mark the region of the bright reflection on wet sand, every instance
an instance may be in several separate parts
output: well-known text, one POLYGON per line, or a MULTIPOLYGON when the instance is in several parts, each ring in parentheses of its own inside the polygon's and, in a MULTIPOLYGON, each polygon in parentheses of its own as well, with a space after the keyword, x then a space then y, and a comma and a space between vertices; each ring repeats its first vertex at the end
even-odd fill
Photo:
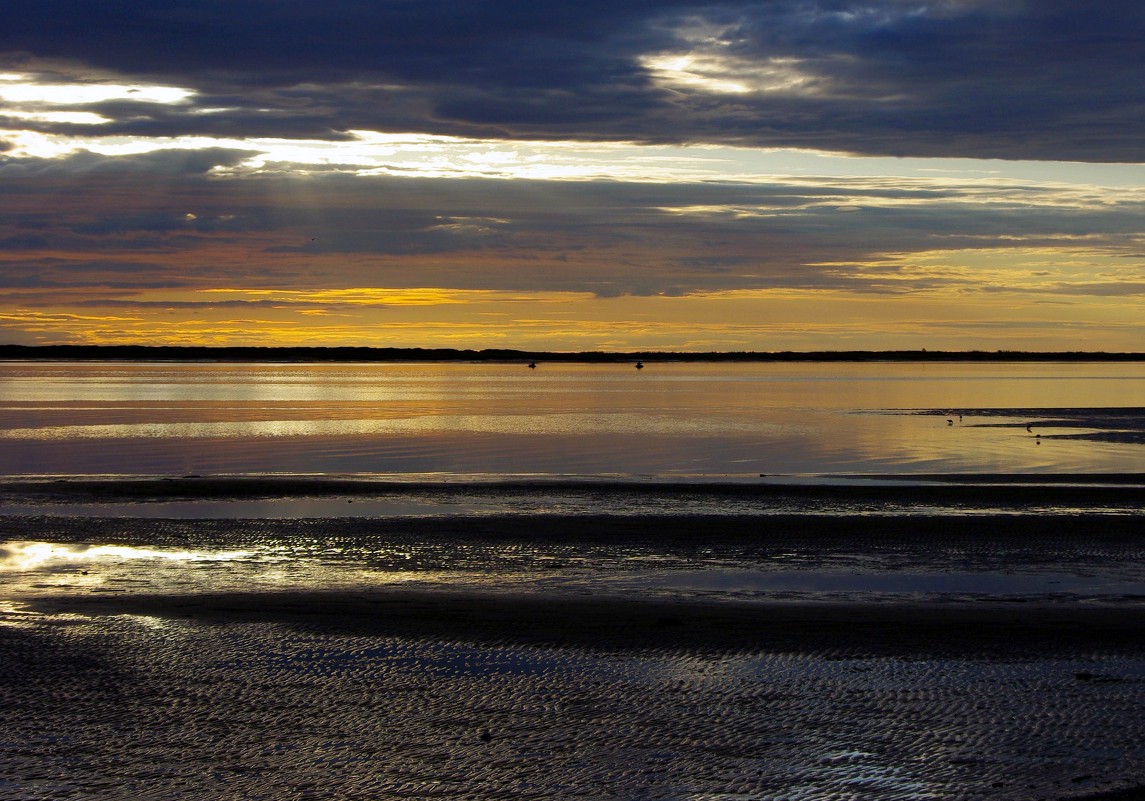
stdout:
POLYGON ((0 542, 0 574, 5 576, 4 589, 7 600, 44 596, 59 592, 89 592, 119 594, 159 592, 197 593, 347 588, 369 589, 405 584, 460 588, 499 584, 506 587, 529 581, 525 574, 495 577, 462 564, 448 565, 445 570, 421 563, 401 544, 370 549, 346 548, 316 540, 301 543, 262 543, 246 549, 208 550, 145 546, 69 544, 27 541, 0 542))
POLYGON ((251 557, 250 551, 230 551, 211 553, 184 551, 173 551, 117 545, 74 546, 37 542, 15 542, 0 545, 0 570, 30 570, 54 565, 107 560, 161 560, 173 562, 197 562, 228 561, 251 557))
MULTIPOLYGON (((736 798, 859 801, 934 799, 1024 801, 1138 783, 1143 779, 1145 662, 1135 628, 1145 574, 1140 537, 1103 536, 1130 516, 1060 515, 1046 528, 1040 515, 965 517, 945 529, 926 516, 595 516, 263 519, 149 519, 0 515, 3 591, 0 606, 0 776, 21 776, 20 797, 151 798, 159 785, 196 798, 290 796, 300 787, 321 787, 336 797, 569 798, 580 790, 625 801, 736 798), (971 616, 971 627, 945 624, 952 606, 971 616), (1024 628, 1030 614, 1046 628, 1024 628)), ((591 490, 602 509, 621 498, 591 490)))

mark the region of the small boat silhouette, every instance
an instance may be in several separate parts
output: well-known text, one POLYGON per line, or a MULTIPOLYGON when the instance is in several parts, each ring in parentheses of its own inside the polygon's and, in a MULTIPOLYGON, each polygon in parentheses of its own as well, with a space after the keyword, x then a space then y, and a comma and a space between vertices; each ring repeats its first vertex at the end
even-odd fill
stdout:
POLYGON ((644 365, 642 361, 637 361, 636 365, 635 363, 635 367, 638 371, 644 368, 644 365))

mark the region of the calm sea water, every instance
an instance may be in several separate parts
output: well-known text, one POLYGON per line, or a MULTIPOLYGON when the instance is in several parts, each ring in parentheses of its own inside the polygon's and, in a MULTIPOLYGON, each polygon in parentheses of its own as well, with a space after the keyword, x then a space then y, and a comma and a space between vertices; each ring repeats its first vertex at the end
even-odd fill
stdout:
MULTIPOLYGON (((0 363, 0 475, 160 475, 233 473, 515 475, 528 474, 646 476, 665 479, 800 474, 975 472, 1137 472, 1145 466, 1145 445, 1128 441, 1092 441, 1094 412, 1063 424, 1062 409, 1110 410, 1145 406, 1145 365, 1057 363, 651 364, 639 372, 630 364, 601 365, 453 363, 427 364, 0 363)), ((1118 426, 1099 421, 1107 439, 1118 440, 1118 426)))

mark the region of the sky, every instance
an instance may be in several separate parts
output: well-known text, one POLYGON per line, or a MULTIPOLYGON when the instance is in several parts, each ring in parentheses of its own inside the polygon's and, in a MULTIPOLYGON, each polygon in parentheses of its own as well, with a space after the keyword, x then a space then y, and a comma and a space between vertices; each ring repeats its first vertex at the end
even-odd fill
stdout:
POLYGON ((593 350, 754 351, 871 349, 1145 351, 1145 5, 1138 0, 622 0, 164 0, 7 0, 0 35, 0 344, 326 345, 593 350))

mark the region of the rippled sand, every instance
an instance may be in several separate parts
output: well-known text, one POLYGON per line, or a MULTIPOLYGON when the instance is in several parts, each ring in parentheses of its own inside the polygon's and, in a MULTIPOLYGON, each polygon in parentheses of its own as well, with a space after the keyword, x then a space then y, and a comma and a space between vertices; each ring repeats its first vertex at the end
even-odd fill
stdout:
POLYGON ((1141 598, 1124 588, 1142 580, 1142 523, 1135 516, 873 517, 666 518, 562 517, 225 521, 2 517, 5 598, 0 605, 0 799, 588 798, 655 799, 1075 799, 1145 785, 1145 619, 1141 598), (764 572, 852 577, 848 589, 697 586, 693 577, 764 572), (1013 590, 888 584, 889 576, 1004 575, 1082 582, 1047 592, 1017 580, 1013 590))
MULTIPOLYGON (((1145 750, 1145 659, 1104 645, 1092 651, 1080 640, 1029 654, 999 654, 997 642, 906 649, 866 649, 851 637, 809 637, 803 645, 788 624, 774 649, 763 630, 746 639, 672 636, 687 620, 641 615, 640 625, 658 634, 637 636, 629 647, 603 636, 601 646, 529 630, 529 615, 500 620, 485 637, 478 613, 448 634, 430 620, 434 614, 466 616, 464 601, 422 609, 405 623, 428 622, 425 633, 387 634, 364 608, 322 612, 330 598, 294 596, 268 608, 249 597, 104 614, 6 615, 0 657, 4 663, 0 798, 37 798, 807 798, 1061 798, 1141 779, 1145 750)), ((624 616, 625 606, 581 612, 624 616)))

